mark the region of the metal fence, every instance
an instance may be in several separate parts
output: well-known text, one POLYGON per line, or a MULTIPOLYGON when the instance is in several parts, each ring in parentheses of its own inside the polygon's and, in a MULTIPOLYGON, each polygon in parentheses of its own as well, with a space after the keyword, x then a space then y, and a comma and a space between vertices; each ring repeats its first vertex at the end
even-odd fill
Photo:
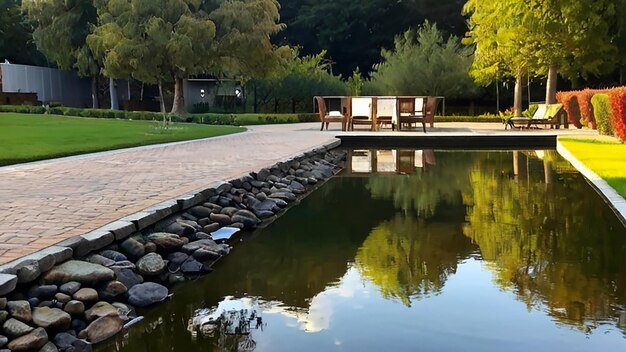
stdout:
POLYGON ((46 103, 52 101, 61 101, 65 106, 88 107, 91 105, 91 91, 90 80, 87 78, 80 78, 75 71, 65 71, 51 68, 16 64, 0 63, 1 79, 1 91, 7 93, 36 93, 39 101, 46 103))

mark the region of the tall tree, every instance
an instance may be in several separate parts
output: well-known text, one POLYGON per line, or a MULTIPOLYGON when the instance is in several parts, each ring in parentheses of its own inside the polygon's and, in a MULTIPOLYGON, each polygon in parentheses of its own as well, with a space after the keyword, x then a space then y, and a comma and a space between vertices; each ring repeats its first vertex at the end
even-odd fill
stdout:
POLYGON ((92 0, 74 0, 70 1, 60 0, 25 0, 22 5, 31 19, 37 23, 33 36, 39 50, 43 53, 61 69, 77 69, 79 76, 92 77, 92 104, 94 108, 98 107, 96 80, 99 73, 99 66, 86 43, 86 39, 92 27, 97 21, 97 14, 92 0))
POLYGON ((486 86, 492 83, 511 78, 515 79, 514 116, 521 116, 522 110, 522 84, 524 76, 530 72, 533 62, 527 55, 520 55, 519 48, 524 46, 529 31, 522 25, 520 6, 511 6, 512 1, 502 0, 483 1, 479 0, 469 0, 464 7, 464 13, 470 15, 469 24, 469 35, 464 39, 464 43, 474 47, 474 59, 471 67, 470 74, 478 84, 486 86))
POLYGON ((33 23, 26 18, 21 10, 21 0, 0 0, 0 62, 7 60, 12 63, 36 65, 42 65, 46 62, 44 57, 37 49, 32 37, 33 23))
POLYGON ((306 55, 315 54, 327 49, 329 57, 334 63, 333 72, 348 77, 358 66, 363 73, 369 72, 374 64, 378 62, 381 48, 393 48, 394 36, 401 34, 416 23, 421 23, 425 20, 438 23, 444 32, 461 36, 465 31, 465 22, 460 13, 464 0, 407 0, 399 1, 377 0, 362 1, 344 0, 290 0, 282 2, 281 16, 287 25, 287 29, 274 39, 279 42, 301 47, 301 52, 306 55))
POLYGON ((476 60, 473 67, 474 75, 478 81, 490 81, 502 74, 516 77, 515 111, 518 116, 521 110, 521 83, 525 72, 532 75, 547 76, 546 103, 556 102, 556 78, 559 71, 567 78, 574 78, 591 74, 598 74, 611 69, 615 59, 615 48, 609 35, 609 25, 615 12, 613 1, 605 0, 582 2, 574 2, 566 0, 491 0, 487 1, 469 0, 464 9, 465 13, 470 15, 470 38, 468 42, 476 45, 476 60))
POLYGON ((526 43, 520 53, 533 58, 542 68, 538 73, 547 73, 546 98, 546 103, 556 103, 556 85, 557 75, 560 71, 566 78, 574 78, 591 74, 598 74, 613 70, 616 59, 616 48, 611 41, 609 30, 610 22, 615 13, 615 2, 610 0, 578 1, 562 0, 532 0, 517 4, 523 11, 523 25, 530 30, 526 43))
POLYGON ((128 0, 112 1, 98 0, 97 5, 100 18, 100 24, 88 38, 89 45, 103 60, 105 73, 113 77, 131 76, 144 82, 157 83, 164 81, 174 81, 174 101, 171 113, 184 113, 183 80, 193 75, 204 73, 218 74, 223 73, 242 76, 259 74, 266 68, 262 65, 268 62, 273 48, 269 42, 269 36, 282 28, 278 24, 278 3, 274 0, 223 0, 203 2, 199 0, 128 0), (202 7, 212 12, 207 13, 202 7))
POLYGON ((371 76, 371 86, 376 88, 376 93, 388 95, 443 95, 450 98, 471 97, 477 94, 477 88, 468 74, 472 61, 472 48, 461 46, 458 38, 454 36, 445 39, 436 25, 426 22, 418 31, 408 30, 401 36, 396 37, 394 49, 390 50, 383 49, 381 55, 383 61, 375 66, 371 76))

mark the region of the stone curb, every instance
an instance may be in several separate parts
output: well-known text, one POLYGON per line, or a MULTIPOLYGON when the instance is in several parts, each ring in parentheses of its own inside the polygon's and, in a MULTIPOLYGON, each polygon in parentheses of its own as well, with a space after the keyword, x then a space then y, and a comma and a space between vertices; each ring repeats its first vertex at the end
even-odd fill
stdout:
POLYGON ((577 159, 570 151, 557 140, 557 152, 568 161, 581 173, 598 192, 615 213, 624 226, 626 226, 626 200, 613 188, 603 179, 577 159))
MULTIPOLYGON (((90 232, 70 238, 36 252, 2 265, 0 265, 0 297, 13 291, 18 283, 25 283, 34 281, 40 274, 49 270, 54 266, 75 257, 84 257, 90 253, 101 249, 116 241, 122 240, 134 233, 153 225, 171 215, 203 203, 215 194, 217 189, 229 181, 223 181, 154 205, 138 212, 124 217, 90 232)), ((304 158, 308 155, 313 155, 317 153, 334 149, 342 144, 340 140, 335 141, 308 148, 307 151, 288 158, 286 162, 304 158)), ((233 178, 249 175, 249 171, 233 178)), ((190 141, 174 142, 175 144, 191 142, 190 141)), ((154 145, 146 147, 156 147, 164 145, 154 145)))

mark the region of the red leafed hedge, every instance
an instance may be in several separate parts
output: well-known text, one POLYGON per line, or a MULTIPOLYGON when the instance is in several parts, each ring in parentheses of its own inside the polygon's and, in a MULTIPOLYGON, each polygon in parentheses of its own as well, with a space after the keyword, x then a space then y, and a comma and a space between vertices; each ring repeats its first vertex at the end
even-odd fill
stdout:
POLYGON ((612 110, 611 121, 613 129, 617 137, 622 141, 626 141, 626 87, 620 87, 611 89, 607 93, 611 102, 612 110))
POLYGON ((578 98, 575 91, 567 91, 563 92, 558 92, 556 96, 558 102, 562 104, 564 108, 567 113, 569 123, 574 124, 578 128, 582 128, 581 119, 581 114, 578 102, 578 98))
POLYGON ((583 123, 590 128, 596 129, 596 122, 591 102, 591 98, 596 94, 604 92, 603 90, 584 89, 584 90, 575 91, 559 92, 557 94, 557 99, 562 105, 563 103, 565 109, 568 114, 568 118, 569 122, 573 123, 578 127, 583 123), (573 97, 576 97, 579 109, 577 110, 572 101, 573 97))

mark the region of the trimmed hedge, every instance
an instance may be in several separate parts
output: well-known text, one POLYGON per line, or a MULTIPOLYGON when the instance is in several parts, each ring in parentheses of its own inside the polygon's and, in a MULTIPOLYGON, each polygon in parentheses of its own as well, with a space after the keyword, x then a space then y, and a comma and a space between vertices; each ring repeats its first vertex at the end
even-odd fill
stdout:
MULTIPOLYGON (((216 125, 232 125, 236 126, 245 125, 274 124, 308 122, 315 122, 319 121, 319 114, 225 114, 207 113, 205 114, 197 114, 182 116, 171 114, 164 115, 175 122, 181 122, 198 123, 216 125)), ((100 109, 86 109, 67 107, 54 107, 46 108, 39 106, 26 106, 0 105, 0 112, 28 113, 35 114, 49 114, 78 117, 99 118, 109 118, 135 120, 151 120, 158 121, 163 120, 164 114, 156 112, 140 111, 131 111, 100 109)))
POLYGON ((569 123, 573 124, 578 128, 582 128, 581 118, 582 118, 577 95, 577 91, 569 91, 565 92, 558 92, 556 96, 558 102, 562 104, 567 114, 569 123))
POLYGON ((596 94, 603 92, 602 90, 583 89, 585 90, 561 92, 557 92, 557 101, 563 105, 568 115, 569 122, 575 124, 579 129, 583 124, 594 129, 596 128, 596 121, 591 102, 591 98, 596 94))
POLYGON ((45 108, 41 106, 19 105, 0 105, 0 112, 24 113, 35 114, 42 114, 46 112, 45 108))
POLYGON ((595 94, 591 99, 591 103, 593 107, 597 129, 600 134, 613 136, 614 132, 612 126, 611 119, 612 111, 611 104, 609 98, 607 94, 595 94))
POLYGON ((614 88, 608 91, 608 96, 611 103, 612 110, 611 119, 612 127, 614 131, 616 136, 622 141, 626 141, 626 87, 617 87, 619 88, 614 88))

